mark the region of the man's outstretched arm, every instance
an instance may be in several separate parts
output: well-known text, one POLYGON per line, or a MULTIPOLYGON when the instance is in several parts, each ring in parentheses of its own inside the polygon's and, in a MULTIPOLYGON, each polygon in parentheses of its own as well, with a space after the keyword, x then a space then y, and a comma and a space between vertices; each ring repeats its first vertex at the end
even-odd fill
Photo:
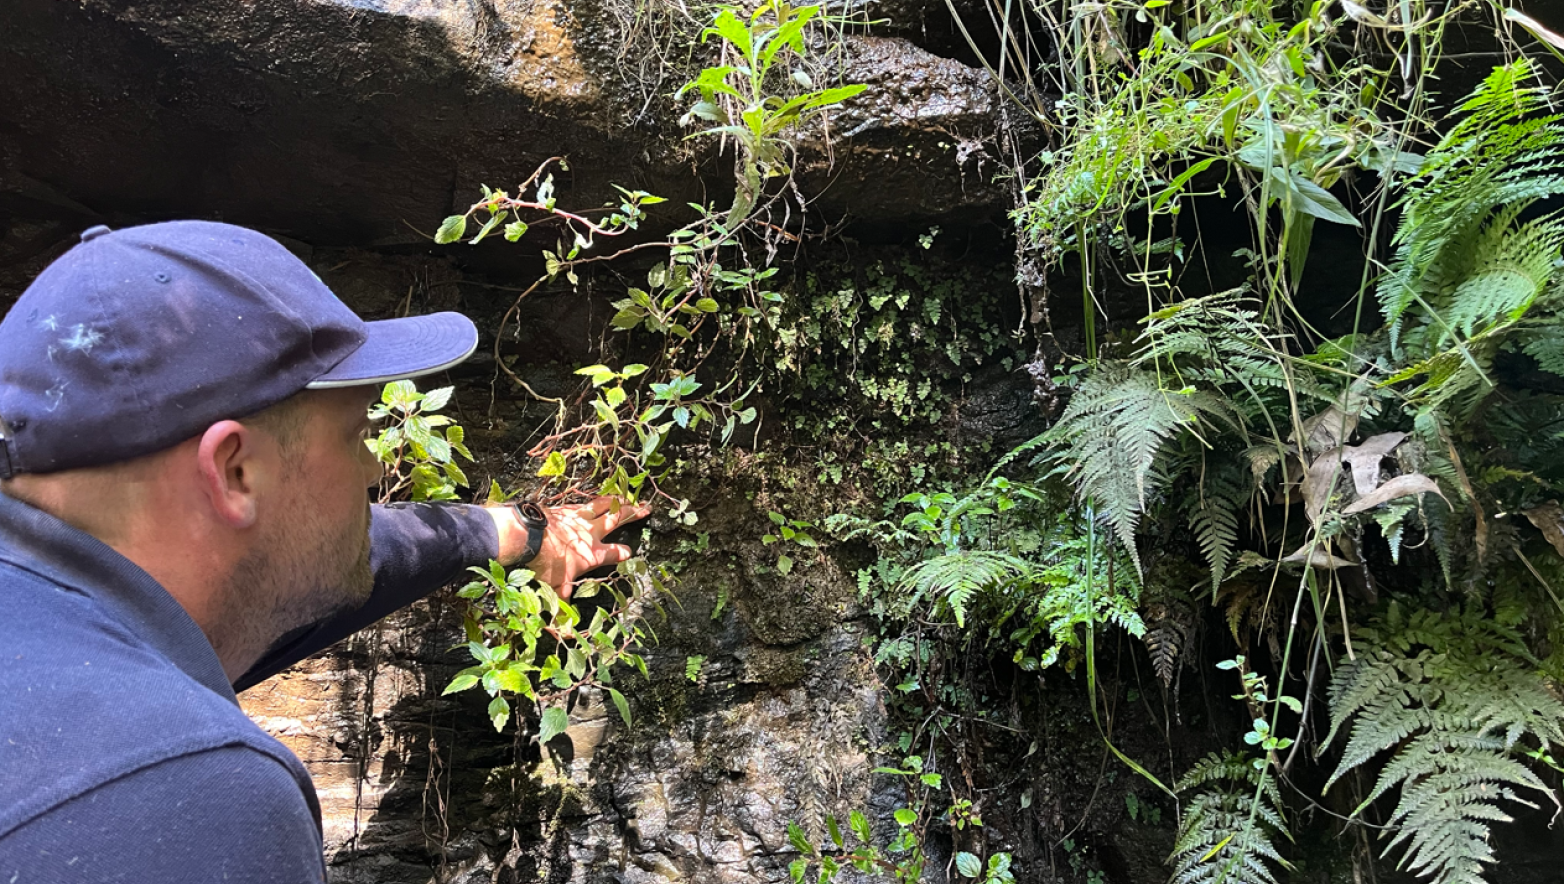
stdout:
MULTIPOLYGON (((484 507, 454 504, 407 503, 373 507, 370 531, 370 561, 375 588, 365 605, 285 636, 233 685, 240 692, 459 578, 465 568, 496 559, 507 566, 516 564, 526 548, 526 531, 509 507, 484 507)), ((595 568, 625 560, 632 554, 626 546, 603 543, 603 538, 620 525, 646 516, 646 507, 621 505, 609 498, 599 498, 588 505, 552 508, 540 553, 526 565, 567 598, 577 578, 595 568)))

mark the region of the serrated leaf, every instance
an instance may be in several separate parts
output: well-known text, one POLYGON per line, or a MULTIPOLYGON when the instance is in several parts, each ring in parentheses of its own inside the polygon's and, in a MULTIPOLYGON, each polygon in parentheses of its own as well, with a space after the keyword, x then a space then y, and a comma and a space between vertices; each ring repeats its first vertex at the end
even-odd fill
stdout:
POLYGON ((543 711, 540 721, 538 737, 540 744, 546 744, 560 734, 565 732, 569 725, 568 715, 562 707, 552 706, 543 711))
POLYGON ((428 391, 424 396, 421 402, 420 410, 424 412, 438 411, 444 408, 450 401, 454 392, 454 387, 448 386, 428 391))
POLYGON ((958 873, 967 878, 978 878, 982 872, 982 864, 979 858, 970 852, 958 852, 956 859, 956 866, 958 873))
POLYGON ((434 238, 437 244, 448 244, 456 242, 464 236, 466 228, 466 215, 454 215, 446 218, 438 228, 434 238))
POLYGON ((871 830, 869 822, 862 812, 855 809, 850 812, 849 819, 849 827, 863 844, 867 845, 871 843, 871 830))
POLYGON ((557 450, 548 455, 537 473, 537 477, 554 477, 564 475, 568 467, 568 463, 564 455, 557 450))
POLYGON ((893 816, 896 822, 903 827, 907 827, 913 825, 917 820, 917 814, 912 810, 908 808, 899 808, 894 812, 893 816))
POLYGON ((488 714, 495 727, 496 731, 502 731, 509 718, 511 711, 508 701, 502 696, 495 696, 488 707, 488 714))
POLYGON ((812 855, 814 851, 802 829, 795 822, 789 821, 787 825, 788 840, 792 847, 800 853, 812 855))
POLYGON ((503 221, 508 213, 500 212, 491 215, 488 219, 482 226, 477 234, 469 241, 469 245, 476 245, 486 237, 503 221))
POLYGON ((495 671, 495 682, 500 689, 520 694, 529 692, 525 674, 522 670, 515 668, 508 668, 495 671))

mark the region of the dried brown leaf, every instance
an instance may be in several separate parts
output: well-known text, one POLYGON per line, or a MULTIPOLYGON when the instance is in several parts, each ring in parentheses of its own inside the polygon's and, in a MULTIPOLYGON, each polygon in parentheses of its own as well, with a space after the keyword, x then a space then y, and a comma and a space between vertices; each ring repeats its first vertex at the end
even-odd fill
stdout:
POLYGON ((1281 560, 1290 563, 1304 563, 1306 558, 1308 565, 1332 570, 1347 567, 1357 567, 1359 563, 1337 556, 1318 546, 1311 550, 1309 543, 1305 545, 1281 560))
POLYGON ((1564 558, 1564 508, 1556 501, 1551 501, 1522 511, 1530 523, 1539 530, 1560 556, 1564 558))
POLYGON ((1339 491, 1344 485, 1340 475, 1343 462, 1341 448, 1336 448, 1317 458, 1309 467, 1303 478, 1301 491, 1304 499, 1306 515, 1311 524, 1317 524, 1334 491, 1339 491))
POLYGON ((1355 432, 1359 421, 1357 415, 1343 410, 1339 405, 1332 404, 1322 411, 1303 421, 1301 427, 1303 439, 1303 445, 1311 454, 1318 455, 1340 446, 1355 432))
POLYGON ((1346 446, 1343 450, 1343 457, 1351 466, 1355 489, 1359 496, 1367 496, 1379 485, 1380 462, 1407 438, 1407 433, 1393 432, 1375 435, 1356 446, 1346 446))
POLYGON ((1435 481, 1421 473, 1411 473, 1398 476, 1385 482, 1371 493, 1360 498, 1344 509, 1342 514, 1351 515, 1365 511, 1393 499, 1429 492, 1436 494, 1449 505, 1449 503, 1435 481))

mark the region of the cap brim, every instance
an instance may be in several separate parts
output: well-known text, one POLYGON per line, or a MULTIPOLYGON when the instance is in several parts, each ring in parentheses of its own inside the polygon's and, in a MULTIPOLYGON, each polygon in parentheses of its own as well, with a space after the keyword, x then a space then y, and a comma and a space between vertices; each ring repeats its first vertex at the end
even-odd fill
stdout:
POLYGON ((478 338, 476 327, 466 316, 451 311, 429 315, 378 321, 366 323, 367 339, 362 346, 329 371, 306 385, 307 389, 325 389, 384 383, 395 380, 417 377, 446 370, 466 360, 476 349, 478 338))

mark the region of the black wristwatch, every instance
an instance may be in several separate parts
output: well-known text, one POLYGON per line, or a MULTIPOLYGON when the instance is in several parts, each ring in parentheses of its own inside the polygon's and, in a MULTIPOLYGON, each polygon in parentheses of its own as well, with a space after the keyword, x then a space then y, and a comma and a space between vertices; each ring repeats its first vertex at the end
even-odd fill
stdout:
POLYGON ((541 551, 545 534, 549 523, 546 511, 534 502, 528 501, 514 501, 509 504, 527 531, 525 545, 522 555, 517 564, 525 564, 531 562, 541 551))

